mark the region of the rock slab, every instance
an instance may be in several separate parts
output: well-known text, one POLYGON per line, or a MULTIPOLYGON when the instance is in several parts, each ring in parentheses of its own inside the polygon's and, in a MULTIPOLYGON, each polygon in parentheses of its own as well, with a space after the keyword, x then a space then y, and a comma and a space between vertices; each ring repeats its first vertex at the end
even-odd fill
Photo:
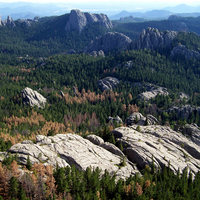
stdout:
POLYGON ((170 127, 157 125, 140 126, 140 132, 136 131, 138 126, 136 125, 129 127, 122 127, 114 129, 113 132, 114 136, 123 144, 124 148, 124 152, 127 156, 129 160, 137 165, 139 169, 143 169, 147 165, 151 166, 152 160, 154 160, 155 165, 158 169, 164 166, 168 166, 169 161, 170 163, 170 168, 175 174, 180 168, 180 172, 186 167, 195 174, 200 170, 200 147, 181 133, 173 131, 170 127))
POLYGON ((28 154, 32 163, 38 162, 37 163, 41 162, 45 165, 51 165, 55 168, 58 163, 58 167, 63 167, 70 166, 74 164, 77 169, 82 170, 86 170, 88 166, 94 168, 99 167, 103 173, 106 169, 112 175, 116 174, 117 178, 122 178, 124 179, 137 172, 139 172, 135 166, 133 166, 128 162, 126 162, 126 166, 120 167, 120 163, 122 162, 122 158, 118 155, 123 155, 117 148, 113 148, 111 144, 105 144, 100 142, 105 148, 94 144, 88 140, 81 137, 81 136, 74 134, 56 134, 58 135, 48 137, 40 135, 36 136, 36 145, 30 142, 21 143, 13 145, 8 151, 13 154, 17 153, 19 157, 22 164, 26 164, 28 154), (111 152, 117 152, 115 154, 111 152))

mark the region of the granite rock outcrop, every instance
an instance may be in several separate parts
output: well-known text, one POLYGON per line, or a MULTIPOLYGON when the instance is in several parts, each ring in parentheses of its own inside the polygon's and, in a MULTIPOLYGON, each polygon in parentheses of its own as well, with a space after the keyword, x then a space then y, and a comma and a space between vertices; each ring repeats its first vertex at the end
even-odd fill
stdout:
POLYGON ((146 165, 151 166, 153 160, 157 169, 169 165, 171 170, 176 174, 180 168, 180 171, 187 167, 194 174, 198 172, 200 168, 200 147, 181 133, 173 131, 170 127, 157 125, 140 126, 139 132, 136 130, 139 125, 135 125, 130 127, 122 127, 114 129, 112 133, 117 140, 123 144, 124 149, 124 153, 130 161, 136 164, 139 169, 144 169, 146 165))
POLYGON ((200 53, 198 51, 194 51, 186 48, 185 45, 179 45, 175 47, 174 47, 172 51, 171 52, 171 56, 172 58, 176 56, 183 56, 187 59, 191 59, 194 58, 198 60, 200 59, 200 53))
POLYGON ((159 124, 159 121, 152 115, 148 115, 145 117, 140 113, 138 112, 134 112, 136 113, 132 113, 127 119, 126 122, 128 126, 131 126, 135 124, 144 126, 145 124, 146 126, 146 122, 148 125, 154 125, 159 124))
POLYGON ((110 153, 115 152, 111 144, 103 143, 99 146, 94 144, 87 139, 75 134, 56 134, 58 135, 48 137, 40 135, 36 136, 36 144, 30 143, 29 142, 23 143, 19 143, 14 145, 7 151, 13 154, 17 153, 21 164, 26 164, 28 155, 32 164, 41 162, 45 165, 52 165, 55 169, 56 165, 63 167, 74 165, 77 169, 85 171, 89 167, 94 168, 98 167, 103 172, 106 170, 111 174, 124 179, 138 172, 137 168, 130 162, 126 159, 126 166, 120 167, 122 159, 119 155, 121 151, 116 149, 115 147, 116 153, 110 153), (100 146, 102 146, 106 146, 104 148, 100 146))
POLYGON ((119 84, 120 81, 116 78, 112 77, 107 77, 103 79, 102 79, 97 82, 97 84, 102 91, 107 90, 112 90, 115 86, 119 84))
POLYGON ((130 38, 122 33, 114 32, 109 32, 103 35, 104 36, 97 37, 92 41, 89 44, 84 50, 83 52, 86 53, 90 53, 94 51, 99 51, 101 50, 105 52, 105 53, 109 51, 116 50, 124 51, 125 50, 130 49, 132 41, 130 38))
POLYGON ((71 10, 69 17, 69 18, 65 27, 65 30, 68 31, 74 30, 79 32, 80 33, 87 24, 95 23, 96 22, 100 24, 102 26, 109 29, 113 27, 113 25, 112 23, 107 16, 108 15, 102 14, 95 14, 87 13, 89 12, 84 13, 77 9, 73 9, 75 10, 71 10))
POLYGON ((140 35, 137 41, 137 43, 133 44, 133 49, 146 49, 155 50, 170 47, 172 42, 176 37, 178 33, 174 31, 168 31, 162 32, 157 29, 155 29, 150 27, 145 30, 144 28, 140 35))
POLYGON ((45 106, 46 102, 47 101, 45 97, 44 97, 36 91, 35 91, 30 88, 26 87, 25 89, 21 91, 22 95, 23 103, 25 105, 30 105, 31 107, 36 106, 39 108, 43 108, 45 106))
POLYGON ((176 113, 176 115, 180 118, 184 119, 188 119, 192 113, 193 112, 198 112, 196 113, 200 114, 200 107, 197 107, 189 105, 185 105, 178 107, 179 106, 174 106, 168 109, 167 112, 168 113, 176 113))
POLYGON ((151 84, 147 84, 144 86, 146 89, 146 91, 138 95, 138 98, 142 100, 142 101, 146 101, 150 100, 150 99, 155 97, 159 94, 160 95, 165 95, 165 96, 169 95, 168 90, 167 92, 167 88, 162 87, 151 84))
POLYGON ((13 27, 15 27, 16 26, 13 20, 13 18, 12 18, 8 15, 7 19, 3 20, 1 20, 1 15, 0 18, 0 26, 4 26, 9 25, 13 27))

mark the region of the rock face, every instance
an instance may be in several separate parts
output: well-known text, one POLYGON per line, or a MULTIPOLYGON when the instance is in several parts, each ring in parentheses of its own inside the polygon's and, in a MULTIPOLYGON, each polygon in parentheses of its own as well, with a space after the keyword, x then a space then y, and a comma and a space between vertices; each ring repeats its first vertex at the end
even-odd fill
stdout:
POLYGON ((147 120, 148 125, 154 125, 159 124, 159 122, 154 116, 150 115, 147 115, 145 118, 141 113, 137 112, 134 112, 136 113, 132 113, 127 119, 126 122, 128 126, 134 125, 135 124, 139 125, 144 126, 147 120))
POLYGON ((187 136, 191 138, 192 141, 199 146, 200 146, 200 130, 198 126, 196 126, 198 125, 194 123, 192 124, 186 124, 182 131, 182 133, 187 135, 187 136))
POLYGON ((1 15, 0 17, 0 26, 3 25, 3 26, 10 25, 13 27, 15 27, 16 26, 13 20, 9 15, 6 20, 1 20, 1 15))
POLYGON ((124 152, 127 156, 129 160, 137 165, 139 169, 145 168, 145 165, 151 165, 153 159, 156 167, 158 168, 164 166, 164 165, 168 166, 168 162, 170 162, 170 169, 176 173, 180 169, 181 171, 186 167, 194 173, 198 172, 200 168, 200 147, 182 134, 174 131, 170 127, 157 125, 141 126, 140 128, 140 132, 136 131, 137 125, 135 125, 128 128, 126 127, 121 127, 114 130, 113 131, 114 136, 119 139, 117 140, 122 143, 124 148, 124 152))
POLYGON ((79 32, 80 33, 87 24, 91 24, 92 23, 97 22, 102 26, 106 28, 111 28, 113 27, 112 23, 107 16, 107 15, 102 14, 98 14, 84 13, 79 10, 75 9, 76 10, 71 10, 68 21, 66 25, 65 30, 68 31, 74 30, 79 32))
POLYGON ((184 58, 188 59, 194 58, 198 60, 200 59, 200 54, 199 52, 188 49, 183 45, 179 45, 175 47, 174 47, 172 51, 171 52, 171 57, 173 58, 175 56, 181 56, 179 55, 186 57, 184 58))
POLYGON ((125 50, 130 49, 130 44, 131 46, 132 41, 130 38, 125 35, 121 33, 115 32, 109 32, 101 36, 96 38, 92 41, 90 43, 84 50, 84 53, 90 53, 94 51, 98 51, 102 50, 102 51, 106 52, 114 50, 120 50, 124 51, 125 50))
POLYGON ((173 31, 165 31, 164 33, 159 31, 158 29, 150 28, 150 27, 146 30, 144 29, 140 35, 137 42, 133 47, 133 49, 147 49, 154 50, 161 49, 166 47, 170 47, 171 43, 177 35, 177 32, 173 31))
POLYGON ((39 108, 43 108, 45 106, 46 102, 46 98, 45 98, 40 94, 36 91, 35 91, 30 88, 26 87, 25 89, 21 91, 22 95, 23 102, 25 105, 36 106, 39 108))
POLYGON ((167 113, 171 113, 175 112, 177 115, 177 116, 182 118, 183 119, 188 119, 192 113, 193 112, 195 111, 196 112, 199 114, 200 114, 200 107, 197 107, 189 105, 185 105, 180 107, 174 106, 172 107, 167 110, 167 113))
POLYGON ((116 78, 112 77, 107 77, 103 79, 98 81, 97 83, 99 87, 102 91, 107 90, 111 90, 118 84, 119 84, 120 81, 116 78))
MULTIPOLYGON (((111 150, 109 151, 102 147, 94 144, 88 140, 81 137, 75 134, 57 134, 57 135, 48 137, 39 135, 36 139, 37 139, 36 144, 33 144, 26 142, 26 144, 20 143, 15 145, 10 148, 9 152, 13 154, 17 153, 22 164, 26 164, 28 154, 32 164, 36 162, 38 163, 41 162, 45 165, 51 164, 55 168, 57 163, 59 167, 71 166, 73 163, 77 169, 82 170, 86 170, 86 168, 91 166, 93 168, 99 167, 103 171, 107 169, 109 173, 114 174, 119 178, 126 178, 135 173, 139 171, 137 169, 134 165, 128 164, 131 162, 126 162, 126 166, 122 167, 119 167, 122 160, 121 156, 116 155, 120 153, 118 150, 116 154, 110 152, 114 150, 110 147, 111 150)), ((108 144, 104 145, 108 148, 108 144)), ((103 145, 104 143, 100 144, 103 145)))

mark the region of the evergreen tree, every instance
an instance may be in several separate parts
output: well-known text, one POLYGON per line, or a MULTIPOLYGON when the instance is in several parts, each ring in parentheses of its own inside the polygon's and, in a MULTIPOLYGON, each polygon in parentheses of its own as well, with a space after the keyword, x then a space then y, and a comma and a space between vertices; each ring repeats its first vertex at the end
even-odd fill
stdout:
POLYGON ((32 168, 32 166, 29 155, 28 154, 26 166, 28 170, 31 170, 32 168))

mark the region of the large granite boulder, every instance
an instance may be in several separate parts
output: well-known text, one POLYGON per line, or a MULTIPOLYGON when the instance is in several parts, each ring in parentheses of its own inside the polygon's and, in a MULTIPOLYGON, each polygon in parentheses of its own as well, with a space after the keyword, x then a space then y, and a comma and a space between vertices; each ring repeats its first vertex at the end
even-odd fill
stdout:
POLYGON ((87 13, 89 12, 84 13, 77 9, 73 10, 71 10, 69 17, 69 18, 65 27, 65 30, 68 31, 74 30, 79 32, 80 33, 87 24, 90 24, 96 22, 100 24, 102 26, 106 28, 111 28, 113 27, 112 23, 107 16, 108 15, 102 14, 95 14, 87 13))
POLYGON ((138 39, 136 44, 134 44, 133 49, 146 49, 155 50, 164 48, 169 47, 174 39, 177 35, 177 32, 173 31, 169 31, 161 32, 157 29, 155 29, 150 27, 146 29, 148 30, 143 29, 143 30, 140 35, 138 39))
POLYGON ((140 126, 140 132, 136 131, 138 124, 130 127, 122 127, 114 129, 113 132, 114 136, 123 144, 125 154, 129 160, 137 165, 139 169, 143 169, 147 165, 151 166, 152 161, 154 160, 155 165, 158 169, 164 166, 168 166, 169 161, 170 163, 170 168, 175 174, 180 169, 181 172, 186 166, 192 173, 197 173, 200 169, 200 147, 181 133, 173 131, 170 127, 157 125, 140 126))
POLYGON ((98 143, 103 146, 95 145, 96 141, 93 140, 94 144, 87 139, 75 134, 56 134, 58 135, 48 137, 44 136, 36 135, 36 144, 30 143, 29 142, 14 144, 8 151, 9 153, 14 154, 18 154, 19 159, 22 164, 26 164, 28 155, 29 155, 32 164, 41 162, 45 165, 52 165, 55 169, 56 165, 63 167, 74 165, 77 169, 82 170, 86 170, 87 167, 95 168, 98 167, 104 172, 106 170, 113 175, 116 174, 117 178, 122 178, 124 179, 137 172, 139 172, 135 166, 126 160, 126 165, 122 167, 121 165, 122 161, 121 155, 124 154, 116 147, 115 149, 111 144, 103 143, 103 140, 98 143))
POLYGON ((107 77, 103 79, 102 79, 97 82, 97 84, 102 91, 107 90, 112 90, 115 86, 119 84, 120 81, 116 78, 112 77, 107 77))
POLYGON ((36 91, 35 91, 30 88, 26 87, 25 89, 21 91, 22 95, 23 103, 26 105, 30 105, 31 107, 36 106, 39 108, 43 108, 45 106, 46 102, 46 98, 45 98, 40 94, 36 91))
POLYGON ((127 36, 122 33, 114 32, 109 32, 103 35, 104 36, 97 37, 92 41, 89 44, 84 50, 84 53, 90 53, 94 51, 98 51, 102 50, 102 51, 106 52, 114 50, 119 50, 123 51, 129 49, 132 42, 132 40, 127 36))
POLYGON ((159 124, 159 121, 152 115, 147 115, 145 118, 141 113, 137 112, 134 112, 136 113, 132 113, 127 119, 126 122, 128 126, 130 126, 136 124, 141 126, 148 125, 154 125, 159 124))

